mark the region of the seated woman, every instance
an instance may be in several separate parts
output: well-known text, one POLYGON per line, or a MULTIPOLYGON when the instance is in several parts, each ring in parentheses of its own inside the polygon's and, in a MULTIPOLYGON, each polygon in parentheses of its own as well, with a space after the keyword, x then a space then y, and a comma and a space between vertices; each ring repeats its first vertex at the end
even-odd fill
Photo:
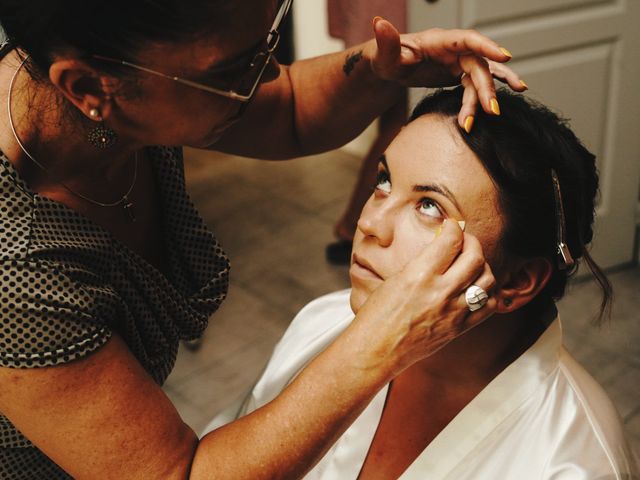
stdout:
POLYGON ((296 316, 275 351, 265 371, 236 415, 243 415, 272 400, 316 354, 324 350, 348 324, 370 294, 387 278, 397 273, 444 228, 452 228, 458 220, 466 221, 465 241, 479 241, 497 282, 488 293, 498 301, 497 313, 418 364, 406 369, 375 398, 306 478, 330 479, 412 478, 449 479, 557 479, 638 478, 637 463, 624 439, 619 416, 601 388, 563 348, 561 327, 554 302, 563 296, 568 278, 577 270, 576 260, 584 259, 605 292, 600 317, 605 316, 611 293, 609 283, 586 251, 593 235, 594 202, 598 184, 594 155, 590 154, 562 120, 545 108, 502 90, 498 92, 502 116, 477 115, 474 128, 469 134, 455 123, 463 92, 459 89, 439 92, 423 100, 380 161, 376 188, 362 212, 355 237, 350 270, 352 289, 329 294, 310 303, 296 316))

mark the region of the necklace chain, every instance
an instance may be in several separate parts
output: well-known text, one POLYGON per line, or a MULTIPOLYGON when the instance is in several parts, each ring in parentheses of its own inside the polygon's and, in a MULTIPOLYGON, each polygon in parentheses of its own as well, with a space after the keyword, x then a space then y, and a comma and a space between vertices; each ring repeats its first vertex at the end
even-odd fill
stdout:
MULTIPOLYGON (((135 153, 133 180, 126 193, 117 201, 109 203, 101 202, 88 197, 72 189, 61 181, 55 181, 72 194, 89 203, 102 207, 114 207, 122 205, 129 217, 131 221, 135 222, 135 217, 133 213, 133 204, 128 197, 131 193, 135 185, 137 179, 138 163, 138 152, 135 153)), ((29 57, 27 56, 22 61, 12 76, 7 97, 7 107, 9 123, 13 134, 18 144, 27 157, 36 165, 47 174, 55 179, 55 177, 50 170, 37 160, 31 154, 22 143, 18 135, 13 122, 11 104, 13 86, 18 73, 29 57)))

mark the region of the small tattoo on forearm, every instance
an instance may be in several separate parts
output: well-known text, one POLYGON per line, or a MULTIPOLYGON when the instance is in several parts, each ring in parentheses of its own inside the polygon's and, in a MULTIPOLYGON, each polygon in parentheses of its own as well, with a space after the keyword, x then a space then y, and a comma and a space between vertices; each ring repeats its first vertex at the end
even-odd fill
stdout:
POLYGON ((343 64, 343 70, 348 77, 355 67, 355 64, 361 60, 363 55, 362 56, 363 51, 355 52, 349 54, 346 59, 344 66, 343 64))

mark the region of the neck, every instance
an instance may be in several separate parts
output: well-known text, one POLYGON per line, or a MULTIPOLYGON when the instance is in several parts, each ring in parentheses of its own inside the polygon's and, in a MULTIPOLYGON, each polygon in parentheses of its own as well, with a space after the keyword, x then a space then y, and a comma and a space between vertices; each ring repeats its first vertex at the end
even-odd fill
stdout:
POLYGON ((60 190, 60 183, 80 192, 91 192, 98 196, 104 192, 106 198, 113 197, 113 191, 121 190, 123 185, 131 181, 131 162, 136 146, 128 145, 124 142, 108 150, 99 150, 88 143, 86 139, 88 131, 96 125, 78 113, 55 88, 48 83, 34 80, 21 65, 21 60, 15 51, 4 58, 0 65, 0 148, 15 166, 21 176, 34 191, 45 192, 60 190), (47 170, 42 169, 25 153, 13 134, 12 124, 20 141, 29 154, 47 170), (11 118, 7 107, 9 98, 11 102, 11 118), (13 78, 13 88, 9 89, 13 78))
POLYGON ((457 338, 433 355, 418 363, 403 373, 413 382, 417 381, 432 385, 448 386, 453 389, 458 388, 481 389, 528 349, 538 338, 545 328, 541 319, 519 311, 514 313, 502 315, 495 315, 476 327, 457 338))

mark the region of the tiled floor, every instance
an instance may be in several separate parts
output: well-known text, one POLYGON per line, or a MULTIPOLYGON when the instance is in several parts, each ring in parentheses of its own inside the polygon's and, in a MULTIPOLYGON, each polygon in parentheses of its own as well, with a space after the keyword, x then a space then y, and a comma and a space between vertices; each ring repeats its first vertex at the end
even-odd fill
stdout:
MULTIPOLYGON (((274 345, 295 313, 308 301, 322 294, 349 286, 347 268, 328 265, 324 259, 324 247, 332 238, 332 225, 346 202, 359 165, 358 159, 342 152, 334 152, 301 161, 263 162, 192 150, 187 152, 187 181, 192 198, 232 259, 232 279, 229 297, 212 319, 200 350, 192 352, 182 348, 175 369, 165 385, 165 390, 175 403, 183 417, 196 431, 200 431, 210 418, 225 405, 244 392, 258 376, 274 345)), ((620 271, 611 275, 617 298, 611 324, 598 329, 589 322, 599 303, 596 286, 589 282, 575 284, 560 305, 568 347, 607 390, 623 417, 633 443, 640 451, 640 315, 635 304, 640 296, 640 267, 620 271)))

